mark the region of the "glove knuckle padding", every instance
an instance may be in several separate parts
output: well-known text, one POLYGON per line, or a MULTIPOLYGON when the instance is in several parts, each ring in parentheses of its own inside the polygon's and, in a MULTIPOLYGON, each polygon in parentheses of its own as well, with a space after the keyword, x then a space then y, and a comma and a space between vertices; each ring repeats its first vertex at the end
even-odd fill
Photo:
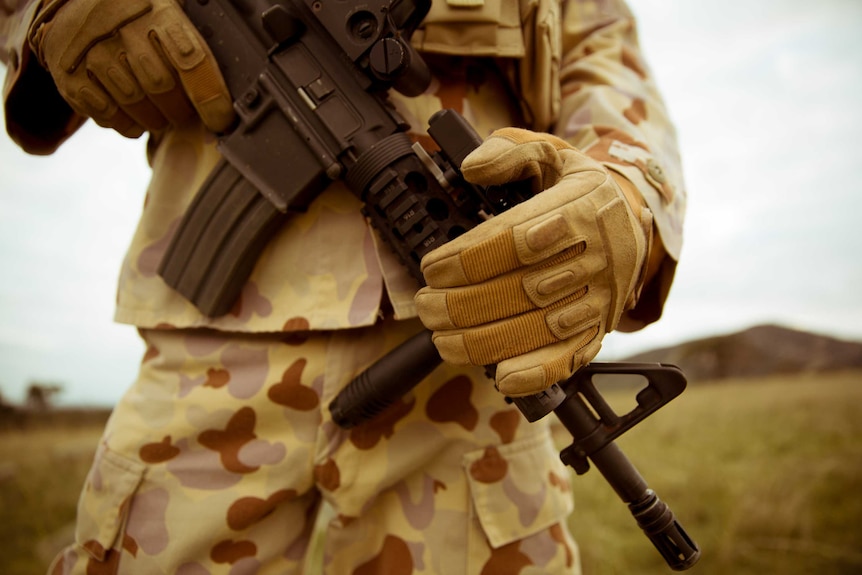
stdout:
POLYGON ((46 54, 58 54, 57 63, 64 72, 71 74, 80 66, 90 49, 99 42, 112 36, 124 25, 140 17, 151 10, 150 0, 78 0, 71 6, 67 4, 50 23, 50 33, 46 34, 44 50, 46 54))
POLYGON ((119 56, 123 54, 122 44, 119 38, 113 37, 101 42, 90 49, 86 59, 86 70, 95 77, 119 105, 128 105, 138 102, 146 97, 144 90, 132 74, 131 69, 125 65, 125 57, 119 56))
POLYGON ((513 397, 536 394, 556 383, 571 376, 576 369, 592 360, 599 352, 601 345, 598 336, 599 329, 595 327, 585 333, 579 342, 562 341, 546 346, 533 352, 498 363, 496 371, 496 385, 501 393, 513 397))
POLYGON ((604 334, 615 329, 636 286, 647 249, 645 232, 614 180, 604 168, 558 139, 538 142, 532 132, 514 131, 495 143, 493 137, 466 160, 472 178, 484 170, 477 183, 490 184, 489 178, 497 178, 493 158, 483 156, 490 149, 503 163, 508 175, 528 173, 554 184, 531 199, 508 210, 428 254, 421 262, 427 285, 416 295, 417 310, 426 327, 435 331, 433 339, 444 360, 456 363, 480 365, 496 364, 496 382, 501 391, 512 396, 535 393, 566 377, 597 354, 604 334), (525 153, 533 167, 518 171, 514 161, 504 155, 514 153, 513 146, 525 153), (536 169, 535 153, 551 157, 544 165, 554 167, 552 171, 536 169))

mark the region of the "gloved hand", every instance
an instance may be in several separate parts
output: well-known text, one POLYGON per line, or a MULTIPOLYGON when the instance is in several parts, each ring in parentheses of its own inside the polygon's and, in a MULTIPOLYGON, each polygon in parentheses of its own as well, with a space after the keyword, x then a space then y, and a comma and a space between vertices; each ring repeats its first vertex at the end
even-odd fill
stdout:
POLYGON ((465 180, 485 186, 531 179, 535 196, 478 226, 427 254, 420 264, 427 285, 418 292, 415 300, 422 323, 434 332, 432 338, 442 358, 452 364, 496 365, 496 385, 500 392, 513 397, 534 394, 570 376, 597 355, 604 335, 616 328, 623 312, 635 304, 649 247, 653 219, 649 210, 636 205, 638 216, 607 169, 555 136, 511 128, 496 131, 465 159, 461 167, 465 180))
POLYGON ((112 128, 127 137, 136 137, 147 131, 187 123, 197 114, 209 129, 217 132, 227 128, 234 116, 231 98, 212 53, 183 12, 176 0, 54 0, 45 2, 34 20, 29 37, 32 49, 52 76, 59 92, 78 114, 92 118, 101 126, 112 128))

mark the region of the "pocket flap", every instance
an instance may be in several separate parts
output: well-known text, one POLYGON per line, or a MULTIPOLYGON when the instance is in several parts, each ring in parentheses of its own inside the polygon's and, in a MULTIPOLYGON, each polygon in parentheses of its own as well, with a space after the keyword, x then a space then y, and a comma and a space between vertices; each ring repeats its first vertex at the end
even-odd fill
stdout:
POLYGON ((87 479, 85 489, 79 501, 76 534, 76 543, 97 560, 103 561, 108 550, 116 546, 119 534, 124 526, 131 498, 141 482, 146 467, 141 463, 125 458, 101 444, 87 479))
POLYGON ((433 2, 419 29, 413 34, 412 41, 417 49, 427 52, 465 56, 523 57, 525 53, 524 42, 520 16, 519 3, 508 0, 486 0, 480 3, 464 5, 448 2, 433 2))
POLYGON ((463 463, 470 487, 475 512, 492 547, 496 548, 537 533, 565 520, 574 508, 568 469, 561 462, 548 433, 500 446, 493 446, 466 454, 463 463))

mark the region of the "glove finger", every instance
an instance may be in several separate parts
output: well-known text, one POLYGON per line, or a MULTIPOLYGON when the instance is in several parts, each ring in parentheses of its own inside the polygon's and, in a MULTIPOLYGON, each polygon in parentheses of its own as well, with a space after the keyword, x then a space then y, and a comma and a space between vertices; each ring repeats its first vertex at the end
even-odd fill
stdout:
MULTIPOLYGON (((233 122, 234 114, 231 97, 212 53, 194 29, 182 19, 172 15, 166 7, 158 25, 153 28, 155 39, 164 55, 174 68, 189 100, 206 126, 211 130, 217 132, 223 131, 233 122)), ((174 10, 179 10, 172 0, 167 4, 173 5, 174 10)))
POLYGON ((186 94, 173 64, 163 52, 158 42, 154 42, 150 38, 152 23, 148 21, 135 21, 125 27, 119 32, 127 53, 127 59, 129 67, 151 103, 165 119, 167 123, 174 125, 183 125, 199 116, 186 94))
POLYGON ((115 113, 108 118, 99 118, 95 116, 91 116, 96 123, 102 127, 112 129, 127 138, 134 139, 138 138, 146 132, 145 128, 138 123, 121 109, 118 106, 115 113))
POLYGON ((426 287, 421 289, 415 297, 418 313, 427 328, 434 330, 472 327, 514 316, 539 308, 544 308, 576 293, 586 294, 587 283, 596 270, 603 266, 604 258, 582 257, 587 247, 583 241, 547 261, 479 284, 442 290, 426 287))
POLYGON ((168 121, 162 113, 148 98, 148 94, 130 67, 125 47, 118 36, 105 40, 92 47, 86 57, 87 72, 97 80, 118 106, 129 117, 146 130, 159 130, 167 125, 168 121))
POLYGON ((569 378, 579 369, 591 361, 601 349, 601 339, 598 337, 600 326, 596 324, 580 332, 570 339, 543 347, 526 354, 501 362, 496 366, 495 381, 498 390, 505 395, 515 397, 536 394, 559 382, 569 378))
POLYGON ((546 309, 536 310, 503 320, 469 329, 438 331, 434 332, 432 338, 442 358, 454 364, 489 365, 527 353, 539 348, 571 338, 580 331, 600 322, 599 311, 579 292, 546 309))
POLYGON ((455 287, 479 283, 521 267, 542 261, 584 240, 585 230, 576 229, 578 225, 587 224, 584 217, 595 212, 595 206, 585 206, 584 214, 578 215, 576 200, 606 183, 610 178, 605 171, 598 169, 580 172, 537 196, 487 221, 427 254, 421 262, 421 269, 427 285, 436 288, 455 287))
POLYGON ((470 327, 492 322, 502 318, 513 316, 532 310, 536 307, 525 294, 521 286, 521 274, 509 274, 497 280, 465 288, 454 288, 446 291, 425 287, 418 291, 414 299, 420 318, 428 329, 434 330, 470 327))
POLYGON ((106 91, 98 83, 91 81, 86 74, 86 70, 81 69, 73 76, 65 76, 58 78, 55 82, 61 95, 79 115, 92 118, 99 125, 106 128, 113 129, 128 138, 137 138, 145 132, 144 128, 123 111, 106 91))

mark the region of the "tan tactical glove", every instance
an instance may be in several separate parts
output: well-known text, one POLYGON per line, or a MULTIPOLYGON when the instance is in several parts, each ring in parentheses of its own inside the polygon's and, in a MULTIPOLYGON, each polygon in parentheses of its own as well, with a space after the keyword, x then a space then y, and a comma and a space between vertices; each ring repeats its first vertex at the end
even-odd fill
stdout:
POLYGON ((195 117, 195 111, 209 129, 218 132, 228 127, 233 117, 232 100, 216 63, 208 47, 183 12, 177 0, 48 0, 41 8, 30 31, 30 44, 45 68, 50 72, 60 93, 78 114, 92 118, 101 126, 112 128, 127 137, 137 137, 145 131, 158 130, 170 125, 182 125, 195 117))
POLYGON ((427 284, 417 293, 416 302, 421 320, 433 332, 433 340, 442 358, 452 364, 496 365, 496 386, 503 393, 512 397, 535 394, 568 377, 598 354, 604 335, 615 329, 624 311, 635 304, 649 247, 652 220, 650 210, 638 208, 638 219, 618 185, 604 167, 555 136, 507 127, 494 133, 462 162, 462 171, 468 181, 482 185, 497 185, 531 178, 535 197, 485 222, 425 256, 420 264, 427 284))

